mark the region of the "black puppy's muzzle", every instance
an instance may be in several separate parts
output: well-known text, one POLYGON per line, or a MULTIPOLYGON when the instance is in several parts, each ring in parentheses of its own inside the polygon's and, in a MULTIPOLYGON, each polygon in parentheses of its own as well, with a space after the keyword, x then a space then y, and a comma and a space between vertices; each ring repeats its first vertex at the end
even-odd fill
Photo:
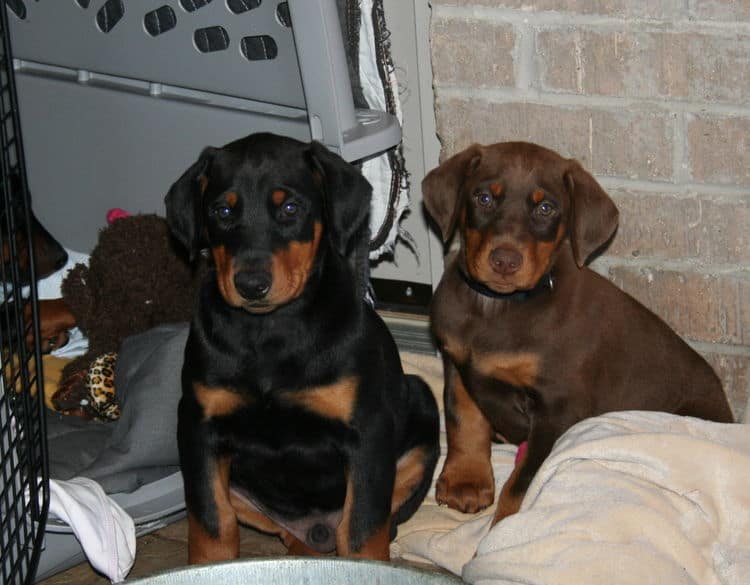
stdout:
POLYGON ((249 301, 257 301, 262 299, 269 293, 272 283, 272 276, 267 270, 241 270, 234 275, 234 282, 237 292, 245 299, 249 301))

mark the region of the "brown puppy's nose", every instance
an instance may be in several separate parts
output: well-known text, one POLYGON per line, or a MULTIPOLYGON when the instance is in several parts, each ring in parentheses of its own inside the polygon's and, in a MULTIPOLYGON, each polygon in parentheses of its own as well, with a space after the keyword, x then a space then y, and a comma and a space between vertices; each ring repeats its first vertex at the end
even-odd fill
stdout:
POLYGON ((496 248, 491 253, 489 258, 492 269, 496 272, 502 275, 509 275, 518 271, 522 264, 523 259, 521 254, 514 250, 506 248, 496 248))

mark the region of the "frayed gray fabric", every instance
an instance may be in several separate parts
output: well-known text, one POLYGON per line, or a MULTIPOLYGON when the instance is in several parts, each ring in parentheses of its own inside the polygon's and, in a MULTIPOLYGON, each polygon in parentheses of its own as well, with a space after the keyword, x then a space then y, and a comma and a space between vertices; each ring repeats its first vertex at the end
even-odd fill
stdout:
POLYGON ((188 322, 161 326, 125 339, 119 351, 115 374, 115 387, 121 406, 121 418, 106 424, 52 413, 48 415, 48 447, 51 478, 64 480, 76 476, 84 476, 97 481, 107 493, 131 492, 145 484, 158 480, 179 470, 179 463, 176 438, 178 402, 181 396, 181 372, 189 326, 188 322))

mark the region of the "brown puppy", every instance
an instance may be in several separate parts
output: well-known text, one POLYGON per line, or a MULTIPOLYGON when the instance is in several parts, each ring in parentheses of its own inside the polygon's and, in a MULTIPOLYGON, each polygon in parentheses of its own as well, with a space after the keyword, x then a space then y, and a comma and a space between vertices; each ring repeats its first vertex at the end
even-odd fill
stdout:
POLYGON ((422 183, 425 205, 447 242, 457 228, 461 247, 446 260, 445 272, 434 296, 431 312, 432 327, 444 360, 448 455, 437 484, 437 501, 464 512, 475 512, 492 504, 495 484, 490 461, 491 440, 500 439, 518 444, 528 440, 528 449, 520 456, 512 475, 502 488, 495 521, 517 511, 527 487, 558 437, 570 426, 587 417, 618 410, 657 410, 725 422, 733 419, 719 380, 709 365, 654 314, 583 264, 613 236, 619 212, 607 194, 579 163, 540 146, 519 141, 485 146, 473 145, 430 172, 422 183))

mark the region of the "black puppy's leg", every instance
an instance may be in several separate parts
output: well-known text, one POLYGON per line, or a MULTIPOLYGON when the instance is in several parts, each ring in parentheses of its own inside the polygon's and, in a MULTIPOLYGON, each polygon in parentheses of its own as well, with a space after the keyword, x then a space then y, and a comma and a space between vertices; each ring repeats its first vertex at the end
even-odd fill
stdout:
POLYGON ((185 490, 185 497, 188 516, 188 560, 190 564, 215 562, 237 558, 239 554, 239 529, 236 514, 230 502, 229 481, 231 460, 227 457, 218 457, 210 451, 209 428, 210 423, 196 416, 197 406, 184 398, 180 402, 180 413, 178 427, 178 443, 185 490))
POLYGON ((348 473, 346 494, 341 522, 336 532, 336 547, 338 556, 364 558, 374 560, 389 561, 390 525, 390 512, 395 479, 395 454, 392 425, 383 420, 374 420, 362 434, 359 441, 360 447, 351 457, 348 473))
POLYGON ((492 427, 469 394, 453 362, 444 353, 443 357, 445 382, 444 399, 448 448, 446 461, 437 482, 436 489, 436 498, 439 503, 466 513, 475 513, 491 505, 494 499, 494 479, 491 463, 491 449, 492 427))
POLYGON ((397 461, 395 483, 391 506, 391 539, 395 536, 396 526, 410 518, 422 502, 432 483, 432 478, 439 454, 439 413, 435 399, 426 383, 418 376, 408 375, 404 377, 405 397, 408 403, 404 426, 409 436, 406 442, 408 446, 397 461))

